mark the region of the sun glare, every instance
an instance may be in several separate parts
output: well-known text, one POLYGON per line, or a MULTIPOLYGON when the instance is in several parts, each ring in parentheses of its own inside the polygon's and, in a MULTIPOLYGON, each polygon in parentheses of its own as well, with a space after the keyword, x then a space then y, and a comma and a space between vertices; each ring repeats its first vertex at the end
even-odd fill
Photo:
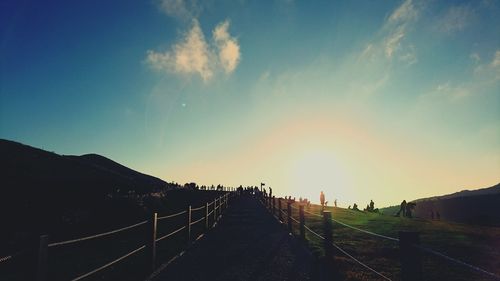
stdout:
POLYGON ((335 198, 344 198, 349 197, 350 190, 347 172, 343 166, 340 160, 335 153, 327 148, 321 149, 317 148, 313 150, 307 150, 299 156, 293 163, 290 170, 290 192, 292 196, 305 196, 313 202, 318 202, 320 191, 324 191, 330 198, 326 199, 333 203, 335 193, 335 198))

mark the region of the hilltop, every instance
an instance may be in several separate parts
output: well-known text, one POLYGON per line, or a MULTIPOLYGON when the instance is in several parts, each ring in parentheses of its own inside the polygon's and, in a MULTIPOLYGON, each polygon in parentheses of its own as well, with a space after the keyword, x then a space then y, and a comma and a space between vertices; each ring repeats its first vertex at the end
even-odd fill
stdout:
MULTIPOLYGON (((168 183, 158 178, 135 171, 101 155, 89 154, 78 156, 65 156, 12 141, 0 139, 0 169, 1 173, 0 188, 0 218, 3 225, 0 237, 12 243, 31 235, 43 233, 51 233, 62 236, 94 231, 143 219, 146 214, 152 210, 161 210, 169 207, 165 202, 164 194, 178 185, 168 183)), ((185 198, 197 198, 192 194, 177 194, 173 192, 170 197, 178 198, 182 203, 185 198)))
MULTIPOLYGON (((451 221, 465 223, 484 225, 500 226, 500 213, 497 209, 500 203, 500 183, 490 187, 473 190, 464 190, 455 193, 439 196, 418 199, 411 201, 416 203, 415 216, 427 219, 431 219, 433 214, 439 212, 441 220, 451 221)), ((399 206, 390 206, 392 207, 382 208, 381 211, 386 214, 394 214, 399 208, 399 206)))

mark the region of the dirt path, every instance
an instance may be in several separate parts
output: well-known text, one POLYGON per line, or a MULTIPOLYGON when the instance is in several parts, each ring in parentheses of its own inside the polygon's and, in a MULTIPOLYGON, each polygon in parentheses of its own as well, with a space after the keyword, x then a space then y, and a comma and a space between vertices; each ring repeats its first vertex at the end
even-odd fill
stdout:
POLYGON ((185 254, 171 264, 152 280, 161 281, 187 280, 191 281, 206 280, 229 280, 234 281, 253 280, 312 280, 310 273, 314 271, 313 260, 312 256, 289 235, 286 231, 265 209, 257 200, 247 197, 241 197, 236 199, 226 211, 218 226, 212 230, 185 254))

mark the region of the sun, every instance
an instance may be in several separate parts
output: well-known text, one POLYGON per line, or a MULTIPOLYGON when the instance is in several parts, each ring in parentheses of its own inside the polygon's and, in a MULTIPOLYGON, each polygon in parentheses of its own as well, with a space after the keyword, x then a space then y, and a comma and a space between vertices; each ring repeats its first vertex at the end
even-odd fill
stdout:
POLYGON ((299 196, 307 198, 313 202, 319 201, 319 195, 320 191, 324 191, 332 205, 335 198, 344 198, 349 197, 350 187, 347 172, 343 166, 339 157, 331 150, 327 148, 314 148, 308 149, 298 155, 294 161, 292 161, 289 178, 290 182, 289 190, 292 196, 299 196))

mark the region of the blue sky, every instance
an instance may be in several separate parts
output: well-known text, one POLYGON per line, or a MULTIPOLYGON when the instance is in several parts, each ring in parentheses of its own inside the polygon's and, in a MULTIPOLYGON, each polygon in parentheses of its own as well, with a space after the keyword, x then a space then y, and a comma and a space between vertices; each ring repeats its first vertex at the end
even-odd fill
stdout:
POLYGON ((268 183, 277 193, 315 198, 320 189, 346 203, 370 201, 374 190, 383 190, 374 201, 390 204, 409 199, 496 184, 500 179, 500 1, 317 1, 207 1, 185 0, 119 1, 21 1, 7 0, 0 3, 0 137, 65 154, 99 153, 135 169, 172 181, 230 185, 268 183))

